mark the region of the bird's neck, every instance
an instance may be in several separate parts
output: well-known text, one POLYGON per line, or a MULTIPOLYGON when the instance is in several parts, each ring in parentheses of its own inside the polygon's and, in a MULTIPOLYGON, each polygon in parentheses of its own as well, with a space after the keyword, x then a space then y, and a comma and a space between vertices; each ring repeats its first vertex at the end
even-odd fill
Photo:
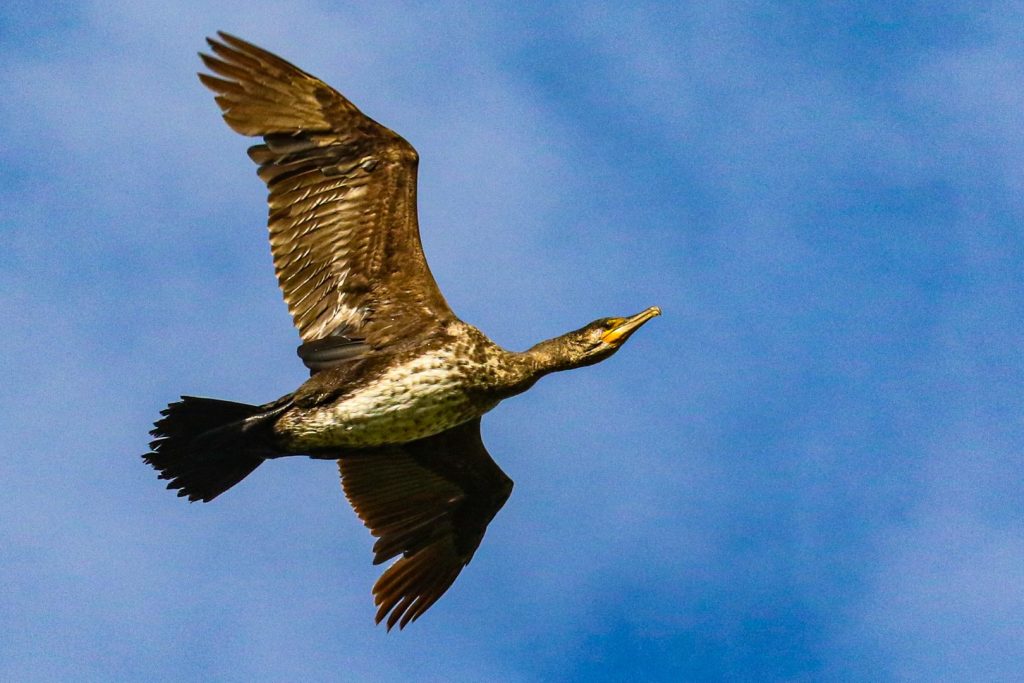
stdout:
POLYGON ((540 342, 521 354, 535 376, 534 381, 547 374, 572 368, 576 366, 566 352, 566 348, 561 336, 540 342))
POLYGON ((569 369, 574 366, 566 357, 564 344, 559 343, 559 337, 538 343, 524 352, 517 352, 501 350, 499 355, 500 360, 495 367, 500 368, 496 385, 500 386, 500 392, 504 398, 518 394, 530 388, 542 377, 553 372, 569 369))

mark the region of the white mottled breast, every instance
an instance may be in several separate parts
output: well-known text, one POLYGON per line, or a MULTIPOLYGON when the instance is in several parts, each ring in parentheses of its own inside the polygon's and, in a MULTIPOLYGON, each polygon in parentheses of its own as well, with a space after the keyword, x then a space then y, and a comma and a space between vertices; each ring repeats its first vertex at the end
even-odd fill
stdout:
POLYGON ((313 448, 348 447, 370 447, 393 443, 401 443, 439 433, 485 413, 499 402, 481 404, 478 397, 472 401, 467 393, 469 368, 451 348, 444 348, 412 359, 388 370, 374 381, 324 406, 283 415, 277 428, 285 433, 290 446, 298 451, 313 448))

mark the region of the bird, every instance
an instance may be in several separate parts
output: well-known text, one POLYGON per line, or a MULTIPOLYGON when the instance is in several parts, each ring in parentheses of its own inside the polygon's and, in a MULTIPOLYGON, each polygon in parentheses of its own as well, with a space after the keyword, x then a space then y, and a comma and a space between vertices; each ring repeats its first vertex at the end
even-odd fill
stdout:
POLYGON ((335 89, 276 55, 228 33, 218 32, 199 56, 209 73, 198 73, 200 81, 213 92, 227 126, 241 135, 263 139, 247 151, 269 191, 269 239, 278 282, 302 342, 297 351, 311 376, 294 391, 262 406, 186 395, 165 407, 151 432, 150 451, 142 457, 180 497, 208 503, 241 481, 265 461, 290 455, 337 461, 344 495, 374 537, 374 565, 393 561, 374 584, 375 622, 402 629, 436 603, 472 559, 490 522, 507 501, 514 484, 490 456, 481 438, 481 417, 504 400, 525 391, 546 374, 594 364, 612 356, 635 331, 662 311, 654 305, 632 316, 603 318, 517 353, 503 348, 453 313, 430 272, 420 241, 416 202, 418 154, 404 138, 368 117, 335 89))

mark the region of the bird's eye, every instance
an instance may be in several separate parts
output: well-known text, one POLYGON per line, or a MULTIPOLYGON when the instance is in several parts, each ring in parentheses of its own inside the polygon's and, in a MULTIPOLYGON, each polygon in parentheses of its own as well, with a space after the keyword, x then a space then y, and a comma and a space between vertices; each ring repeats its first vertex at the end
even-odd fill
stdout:
POLYGON ((620 325, 625 320, 621 318, 611 318, 606 321, 604 326, 606 330, 611 330, 620 325))

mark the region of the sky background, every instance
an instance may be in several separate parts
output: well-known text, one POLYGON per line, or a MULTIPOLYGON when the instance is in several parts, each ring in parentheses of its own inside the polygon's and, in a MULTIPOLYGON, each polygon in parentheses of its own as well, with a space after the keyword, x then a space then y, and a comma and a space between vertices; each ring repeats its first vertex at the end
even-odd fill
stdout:
POLYGON ((1024 338, 1024 7, 1019 3, 930 2, 531 4, 269 2, 39 2, 0 6, 0 323, 2 327, 0 554, 0 680, 853 681, 1011 680, 1019 676, 1024 642, 1024 338), (204 37, 221 28, 247 38, 326 80, 419 149, 422 240, 435 276, 457 314, 517 350, 600 317, 659 305, 665 310, 608 363, 549 378, 484 418, 484 441, 517 488, 456 585, 426 616, 401 634, 373 626, 371 538, 341 496, 333 463, 298 459, 271 462, 214 503, 189 505, 169 493, 140 459, 157 412, 183 392, 260 403, 290 391, 306 377, 265 242, 265 187, 195 74, 204 37))

